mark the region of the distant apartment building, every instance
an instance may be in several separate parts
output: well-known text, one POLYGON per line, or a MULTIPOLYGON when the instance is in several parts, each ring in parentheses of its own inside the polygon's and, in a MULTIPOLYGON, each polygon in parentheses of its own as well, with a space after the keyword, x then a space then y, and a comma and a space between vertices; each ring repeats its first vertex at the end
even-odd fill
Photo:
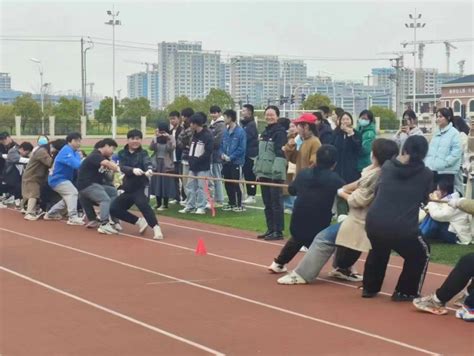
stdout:
POLYGON ((249 102, 256 105, 263 105, 269 102, 274 102, 279 99, 280 89, 280 63, 277 56, 239 56, 230 58, 231 93, 235 101, 249 102))
POLYGON ((158 87, 160 93, 159 106, 164 107, 170 103, 177 97, 184 95, 191 99, 201 99, 205 97, 211 88, 218 88, 220 85, 220 52, 216 51, 215 52, 203 51, 201 42, 194 42, 181 41, 177 42, 163 42, 158 44, 159 62, 159 83, 158 87))
POLYGON ((127 76, 127 93, 129 98, 131 99, 143 97, 148 99, 152 108, 159 108, 159 71, 155 70, 150 71, 135 73, 131 75, 127 76))
POLYGON ((10 73, 0 72, 0 90, 11 90, 11 78, 9 74, 10 73))
POLYGON ((281 63, 281 78, 280 82, 282 87, 281 92, 283 94, 290 95, 299 87, 304 85, 307 81, 308 76, 307 73, 307 67, 303 60, 283 60, 281 63))

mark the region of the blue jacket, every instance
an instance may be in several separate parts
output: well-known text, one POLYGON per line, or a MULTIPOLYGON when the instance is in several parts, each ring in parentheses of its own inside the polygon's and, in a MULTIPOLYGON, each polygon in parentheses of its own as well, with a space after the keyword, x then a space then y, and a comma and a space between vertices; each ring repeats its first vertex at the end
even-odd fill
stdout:
POLYGON ((459 171, 461 166, 462 154, 461 143, 458 131, 450 123, 449 125, 435 133, 431 140, 428 153, 424 164, 433 171, 437 172, 439 174, 457 174, 459 171))
POLYGON ((230 163, 237 165, 243 166, 245 162, 247 139, 245 130, 241 126, 237 126, 231 131, 226 129, 221 145, 220 149, 222 153, 230 157, 230 163))
POLYGON ((52 174, 48 178, 48 182, 51 188, 53 188, 65 181, 72 181, 74 176, 74 172, 79 168, 81 163, 81 159, 78 152, 73 150, 71 146, 67 144, 60 151, 57 155, 54 161, 52 170, 52 174))

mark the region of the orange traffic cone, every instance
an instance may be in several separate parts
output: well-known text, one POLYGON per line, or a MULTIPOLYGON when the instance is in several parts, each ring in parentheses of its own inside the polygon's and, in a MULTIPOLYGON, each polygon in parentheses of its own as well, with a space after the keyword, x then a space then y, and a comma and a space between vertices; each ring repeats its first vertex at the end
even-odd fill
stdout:
POLYGON ((201 238, 199 238, 195 253, 197 255, 203 256, 207 254, 207 251, 204 242, 201 238))

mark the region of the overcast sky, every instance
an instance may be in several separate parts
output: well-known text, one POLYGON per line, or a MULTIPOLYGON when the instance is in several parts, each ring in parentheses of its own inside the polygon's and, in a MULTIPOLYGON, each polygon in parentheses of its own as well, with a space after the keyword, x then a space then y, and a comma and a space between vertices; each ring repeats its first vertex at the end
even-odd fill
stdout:
MULTIPOLYGON (((222 57, 234 53, 275 54, 308 58, 321 57, 348 58, 362 58, 393 57, 389 55, 379 56, 379 52, 404 50, 399 42, 413 39, 413 31, 405 28, 404 23, 409 21, 408 14, 418 10, 427 26, 419 31, 418 39, 449 39, 474 37, 473 24, 474 10, 472 1, 415 2, 399 1, 386 2, 336 1, 176 1, 115 2, 115 9, 120 11, 119 17, 123 24, 116 31, 116 40, 150 43, 181 40, 202 41, 204 50, 223 50, 222 57)), ((1 36, 91 36, 111 39, 111 27, 104 24, 107 19, 106 10, 111 9, 113 2, 87 1, 0 1, 0 20, 1 36)), ((39 77, 37 67, 28 59, 34 57, 43 61, 45 81, 52 83, 53 91, 80 90, 80 43, 3 41, 0 41, 1 51, 0 72, 10 72, 14 90, 39 91, 39 77)), ((94 91, 109 96, 112 89, 112 47, 97 44, 88 53, 88 81, 96 84, 94 91)), ((313 75, 322 70, 333 73, 337 79, 354 79, 363 80, 373 67, 389 67, 389 61, 350 61, 342 62, 307 60, 308 72, 313 75)), ((116 49, 116 89, 122 89, 122 97, 126 95, 126 75, 143 70, 144 66, 130 62, 156 62, 156 52, 133 49, 116 49)), ((451 52, 451 71, 458 70, 457 61, 466 59, 465 73, 473 73, 473 42, 461 42, 453 44, 459 48, 451 52)), ((444 44, 432 44, 425 47, 424 67, 437 68, 444 73, 446 65, 444 44)), ((406 65, 413 67, 413 57, 406 55, 406 65)))

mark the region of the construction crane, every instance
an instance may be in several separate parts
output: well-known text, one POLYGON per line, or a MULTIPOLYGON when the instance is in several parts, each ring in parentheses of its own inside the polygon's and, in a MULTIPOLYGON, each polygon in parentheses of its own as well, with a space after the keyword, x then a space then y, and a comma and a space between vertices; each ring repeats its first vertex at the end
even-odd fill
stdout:
POLYGON ((409 45, 418 44, 418 53, 420 64, 420 68, 422 68, 423 57, 424 53, 424 48, 426 44, 431 44, 444 43, 446 50, 446 72, 449 73, 450 69, 450 63, 451 49, 456 49, 458 48, 451 44, 454 42, 470 42, 474 41, 474 38, 464 38, 460 39, 436 40, 429 40, 409 41, 401 42, 401 45, 405 48, 409 45))
POLYGON ((147 66, 146 67, 146 70, 147 74, 150 70, 149 69, 151 65, 152 71, 156 71, 158 69, 158 65, 157 63, 145 62, 136 61, 130 60, 126 60, 123 62, 139 64, 147 66))
POLYGON ((464 68, 466 60, 461 60, 457 63, 459 67, 459 73, 462 77, 464 74, 464 68))
POLYGON ((95 84, 95 83, 90 82, 92 83, 87 83, 86 86, 89 86, 90 94, 89 94, 91 98, 93 94, 93 88, 95 84))

